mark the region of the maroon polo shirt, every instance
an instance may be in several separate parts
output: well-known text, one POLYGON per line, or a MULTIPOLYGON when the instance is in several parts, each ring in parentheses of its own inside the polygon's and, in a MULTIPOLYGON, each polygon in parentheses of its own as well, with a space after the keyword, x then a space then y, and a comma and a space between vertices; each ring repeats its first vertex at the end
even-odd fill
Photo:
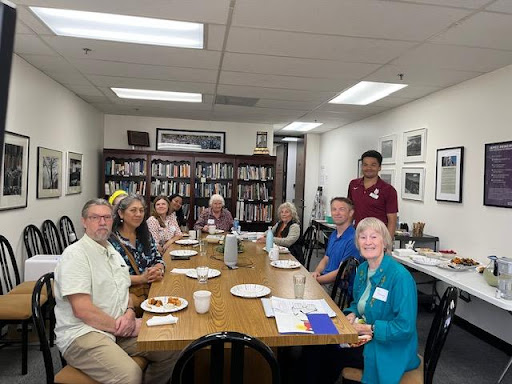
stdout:
POLYGON ((363 178, 354 179, 349 183, 348 196, 354 204, 354 211, 355 228, 362 219, 368 217, 375 217, 381 220, 387 225, 388 221, 387 214, 396 213, 398 212, 397 192, 393 186, 385 182, 379 176, 377 183, 367 189, 364 188, 363 178))

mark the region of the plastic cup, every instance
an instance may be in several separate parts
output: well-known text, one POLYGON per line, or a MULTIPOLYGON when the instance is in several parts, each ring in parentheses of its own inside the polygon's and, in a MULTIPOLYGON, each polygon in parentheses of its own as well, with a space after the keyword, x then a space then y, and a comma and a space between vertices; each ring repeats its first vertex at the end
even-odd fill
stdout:
POLYGON ((216 225, 209 225, 208 227, 208 231, 210 235, 211 235, 215 234, 216 230, 216 225))
POLYGON ((200 266, 196 267, 197 278, 199 283, 207 283, 209 270, 209 267, 205 266, 200 266))
POLYGON ((304 297, 306 278, 306 276, 301 274, 294 274, 293 277, 294 291, 295 299, 303 299, 304 297))
POLYGON ((207 242, 206 244, 205 240, 200 240, 199 243, 199 252, 200 256, 206 256, 207 254, 207 242))
POLYGON ((189 239, 194 240, 196 239, 197 234, 195 230, 190 230, 189 233, 189 239))
POLYGON ((211 298, 211 292, 206 290, 198 290, 200 291, 196 291, 193 293, 194 303, 195 309, 197 313, 202 314, 206 313, 209 311, 211 298))

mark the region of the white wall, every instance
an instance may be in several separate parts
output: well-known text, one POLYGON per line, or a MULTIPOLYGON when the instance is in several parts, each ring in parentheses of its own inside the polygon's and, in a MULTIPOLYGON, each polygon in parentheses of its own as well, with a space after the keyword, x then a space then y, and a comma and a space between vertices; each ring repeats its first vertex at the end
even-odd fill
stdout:
POLYGON ((296 181, 297 159, 297 142, 288 142, 287 166, 287 170, 286 193, 286 201, 294 203, 297 205, 298 203, 294 201, 295 199, 295 185, 296 181))
MULTIPOLYGON (((461 256, 477 259, 487 264, 486 255, 510 256, 510 231, 512 219, 512 209, 483 206, 484 144, 502 141, 512 140, 510 125, 512 118, 511 98, 512 78, 512 65, 436 93, 409 104, 322 135, 321 139, 320 164, 328 167, 329 181, 327 193, 330 197, 337 193, 345 194, 349 180, 355 177, 357 158, 365 150, 377 147, 379 137, 394 133, 399 134, 398 160, 395 166, 397 179, 403 166, 401 140, 404 131, 427 127, 427 162, 407 165, 425 167, 426 173, 424 202, 399 199, 400 221, 410 223, 420 221, 426 222, 425 233, 439 236, 441 248, 456 249, 461 256), (436 150, 456 146, 465 146, 463 200, 461 204, 435 201, 436 150)), ((457 314, 512 343, 512 336, 508 330, 510 325, 510 316, 504 312, 476 300, 468 305, 460 301, 457 314)), ((399 182, 397 189, 400 195, 399 182)))
MULTIPOLYGON (((146 149, 151 150, 155 150, 156 128, 163 128, 184 130, 215 131, 226 132, 226 154, 248 155, 252 155, 256 144, 256 136, 258 131, 266 131, 268 134, 267 139, 267 143, 273 143, 273 129, 271 125, 267 124, 237 123, 178 119, 112 115, 105 115, 105 121, 104 144, 105 148, 126 149, 130 149, 127 140, 127 131, 131 130, 148 132, 150 137, 150 143, 151 147, 146 149)), ((268 149, 272 152, 272 146, 268 149)))
POLYGON ((311 214, 317 189, 320 184, 319 172, 320 164, 319 154, 320 152, 320 135, 311 133, 305 135, 305 172, 304 195, 304 208, 303 229, 305 230, 309 225, 311 218, 311 214))
POLYGON ((97 196, 99 180, 100 157, 103 146, 103 114, 99 112, 72 93, 36 69, 15 54, 13 60, 7 116, 6 130, 31 137, 30 138, 28 197, 28 208, 0 211, 1 233, 10 241, 16 255, 19 267, 22 273, 26 254, 23 243, 22 234, 23 228, 30 223, 40 227, 45 218, 57 222, 62 215, 68 215, 73 221, 79 235, 83 233, 79 220, 81 207, 89 199, 97 196), (37 173, 37 150, 39 146, 62 151, 64 160, 67 150, 83 154, 82 193, 65 196, 65 187, 61 197, 49 199, 36 199, 37 173))

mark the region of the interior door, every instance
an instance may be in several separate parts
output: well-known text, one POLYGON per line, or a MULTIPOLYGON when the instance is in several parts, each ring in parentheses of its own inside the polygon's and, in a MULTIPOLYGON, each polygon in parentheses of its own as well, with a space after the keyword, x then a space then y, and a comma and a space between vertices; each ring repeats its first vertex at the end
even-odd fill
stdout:
POLYGON ((297 142, 296 163, 296 173, 295 196, 294 203, 297 209, 299 218, 302 226, 303 225, 304 209, 305 209, 304 200, 305 171, 305 145, 303 140, 297 142))
POLYGON ((277 213, 278 206, 284 202, 286 198, 286 186, 287 174, 286 170, 287 160, 287 145, 283 143, 284 144, 278 144, 276 148, 276 170, 275 191, 274 195, 275 201, 275 207, 277 213))

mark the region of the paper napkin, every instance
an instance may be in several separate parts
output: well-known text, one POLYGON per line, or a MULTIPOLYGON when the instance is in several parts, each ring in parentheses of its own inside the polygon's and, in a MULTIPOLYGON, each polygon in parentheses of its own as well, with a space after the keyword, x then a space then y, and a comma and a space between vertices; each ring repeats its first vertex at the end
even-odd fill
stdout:
POLYGON ((196 269, 185 269, 175 268, 171 270, 171 273, 181 274, 185 274, 190 271, 196 269))
POLYGON ((147 325, 150 326, 164 325, 169 324, 173 324, 177 323, 178 319, 179 318, 175 317, 171 314, 170 314, 166 316, 154 316, 146 321, 147 325))

